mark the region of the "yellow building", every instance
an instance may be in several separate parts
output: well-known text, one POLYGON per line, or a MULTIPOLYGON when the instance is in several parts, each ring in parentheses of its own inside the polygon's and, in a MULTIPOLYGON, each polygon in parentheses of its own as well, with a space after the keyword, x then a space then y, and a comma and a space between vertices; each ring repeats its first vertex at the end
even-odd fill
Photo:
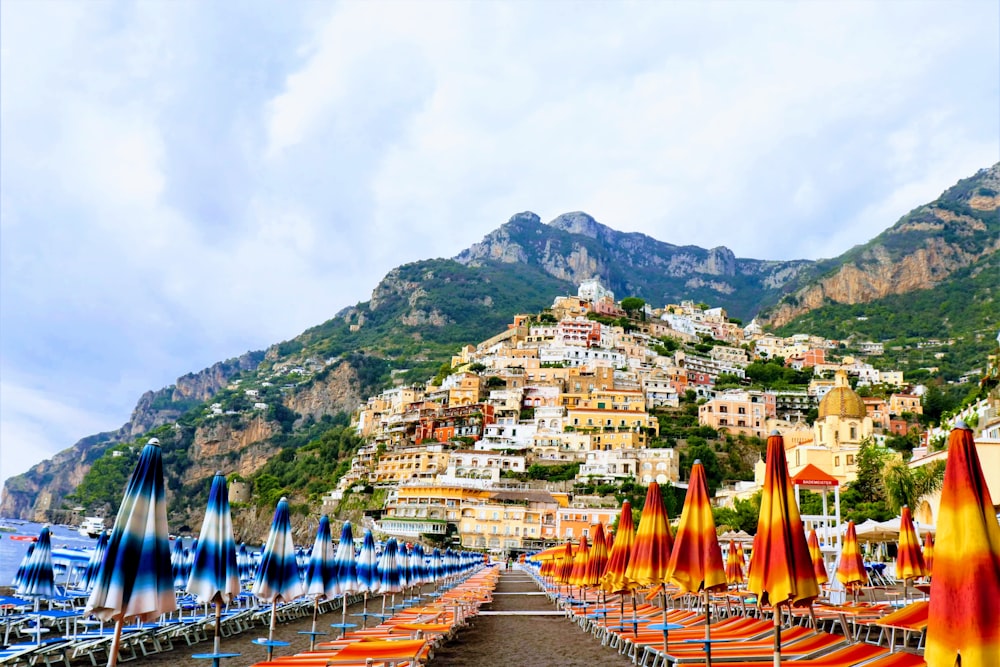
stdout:
POLYGON ((449 452, 443 450, 442 445, 418 445, 385 452, 380 455, 371 478, 374 483, 399 483, 415 479, 428 479, 445 472, 448 466, 449 452))
POLYGON ((402 484, 395 489, 395 497, 390 496, 385 508, 385 514, 379 523, 380 530, 391 535, 407 538, 416 538, 423 534, 442 536, 446 534, 449 523, 457 526, 460 520, 463 504, 475 504, 488 498, 490 493, 486 490, 455 485, 443 485, 431 483, 402 484))
POLYGON ((455 377, 454 382, 448 389, 448 405, 452 406, 471 405, 479 402, 481 395, 482 383, 482 379, 478 374, 469 372, 459 374, 455 377))
POLYGON ((542 546, 545 542, 554 540, 556 536, 558 502, 549 492, 538 490, 491 490, 488 499, 467 502, 462 505, 459 533, 462 546, 469 549, 487 550, 493 553, 530 550, 542 546))
MULTIPOLYGON (((975 440, 975 444, 988 491, 996 510, 1000 504, 1000 440, 980 437, 975 440)), ((939 490, 934 493, 921 499, 912 510, 914 520, 924 524, 936 525, 940 507, 941 491, 939 490)), ((930 464, 936 461, 946 461, 948 456, 948 450, 944 449, 918 458, 915 450, 914 459, 909 462, 909 467, 914 468, 930 464)))

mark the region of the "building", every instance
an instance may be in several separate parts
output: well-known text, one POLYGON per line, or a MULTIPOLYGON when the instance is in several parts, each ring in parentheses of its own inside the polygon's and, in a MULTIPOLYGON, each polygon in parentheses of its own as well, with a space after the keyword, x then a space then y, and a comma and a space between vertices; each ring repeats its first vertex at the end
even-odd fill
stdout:
POLYGON ((699 407, 699 424, 709 426, 716 429, 763 438, 767 435, 766 420, 776 416, 776 397, 774 393, 767 392, 736 390, 730 390, 719 394, 699 407))
POLYGON ((638 481, 642 484, 647 485, 655 480, 658 484, 675 483, 679 480, 679 456, 674 448, 658 448, 656 449, 644 449, 636 452, 639 468, 638 481))
POLYGON ((557 539, 562 540, 577 540, 581 537, 592 538, 597 524, 602 524, 607 527, 614 524, 620 513, 620 508, 587 507, 574 503, 573 506, 557 508, 557 539))
POLYGON ((889 400, 889 410, 890 414, 898 416, 907 413, 918 415, 922 414, 922 404, 919 396, 913 394, 901 393, 895 393, 890 395, 889 400))

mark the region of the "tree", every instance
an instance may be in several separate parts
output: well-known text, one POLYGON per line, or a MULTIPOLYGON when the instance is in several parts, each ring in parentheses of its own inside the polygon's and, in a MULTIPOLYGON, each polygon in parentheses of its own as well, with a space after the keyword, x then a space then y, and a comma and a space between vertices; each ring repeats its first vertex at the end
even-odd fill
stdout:
POLYGON ((636 311, 640 312, 644 320, 645 318, 645 314, 644 307, 646 303, 643 299, 636 297, 625 297, 620 303, 621 307, 628 313, 630 317, 633 317, 636 311))
POLYGON ((860 445, 857 457, 857 479, 849 485, 859 494, 861 502, 885 502, 885 491, 882 471, 891 454, 888 450, 880 446, 868 437, 860 445))
POLYGON ((940 489, 943 483, 945 465, 945 461, 937 461, 931 464, 912 469, 900 460, 889 462, 885 469, 883 481, 885 490, 886 500, 889 509, 898 514, 903 505, 915 507, 923 497, 931 494, 940 489))

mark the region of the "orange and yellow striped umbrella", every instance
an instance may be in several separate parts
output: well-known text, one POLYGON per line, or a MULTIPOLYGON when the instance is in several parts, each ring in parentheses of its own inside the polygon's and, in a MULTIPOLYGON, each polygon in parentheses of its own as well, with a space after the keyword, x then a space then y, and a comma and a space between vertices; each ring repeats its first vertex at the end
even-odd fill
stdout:
POLYGON ((742 544, 741 542, 737 542, 736 545, 737 561, 741 568, 745 568, 746 560, 742 544))
POLYGON ((667 569, 673 542, 665 509, 662 500, 660 488, 656 482, 651 482, 647 490, 646 499, 625 577, 629 583, 637 587, 665 584, 667 580, 667 569))
POLYGON ((784 603, 802 603, 810 601, 820 593, 813 569, 805 534, 788 471, 783 440, 780 434, 775 433, 768 438, 765 477, 761 501, 761 510, 750 563, 748 588, 757 594, 760 600, 775 606, 784 603))
POLYGON ((618 529, 615 534, 605 570, 599 585, 604 591, 611 592, 628 591, 634 588, 629 583, 625 576, 635 539, 635 533, 631 507, 629 501, 624 501, 621 510, 618 529))
POLYGON ((728 584, 739 584, 744 582, 743 563, 737 550, 738 548, 736 542, 731 539, 726 560, 726 576, 728 584))
POLYGON ((1000 528, 982 470, 972 433, 962 422, 950 433, 948 455, 937 523, 937 569, 931 583, 925 659, 930 667, 960 664, 964 667, 1000 666, 1000 622, 996 611, 1000 595, 1000 528))
POLYGON ((574 560, 573 551, 573 545, 568 539, 563 548, 564 552, 562 558, 558 561, 557 570, 555 576, 557 582, 561 584, 569 584, 572 572, 574 560))
POLYGON ((684 505, 667 568, 667 577, 687 592, 724 588, 727 584, 726 572, 724 567, 709 496, 704 466, 696 460, 692 469, 684 505))
POLYGON ((931 577, 932 575, 933 556, 934 548, 934 540, 932 535, 928 532, 925 537, 922 553, 927 577, 931 577))
POLYGON ((847 529, 844 537, 840 559, 836 573, 837 580, 849 590, 854 590, 858 587, 867 583, 867 575, 857 539, 855 526, 853 521, 848 521, 847 529))
POLYGON ((817 534, 816 535, 815 529, 811 529, 808 538, 808 545, 813 567, 817 582, 817 584, 821 585, 829 581, 817 534))
POLYGON ((926 576, 927 572, 911 516, 908 506, 903 506, 901 511, 900 530, 896 563, 896 578, 906 580, 926 576))
POLYGON ((582 536, 574 555, 571 573, 568 583, 573 586, 585 586, 588 568, 589 554, 589 548, 586 536, 582 536))
POLYGON ((596 586, 600 581, 608 562, 608 549, 604 531, 602 524, 598 523, 594 531, 593 544, 590 550, 586 580, 584 585, 589 586, 596 586))

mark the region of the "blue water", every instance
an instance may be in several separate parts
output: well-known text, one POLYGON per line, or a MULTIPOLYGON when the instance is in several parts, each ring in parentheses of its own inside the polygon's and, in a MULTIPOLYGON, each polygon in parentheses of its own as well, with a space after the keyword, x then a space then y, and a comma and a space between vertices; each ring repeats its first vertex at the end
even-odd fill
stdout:
MULTIPOLYGON (((0 586, 9 586, 15 575, 18 567, 26 552, 30 542, 10 539, 14 535, 37 536, 44 524, 11 520, 0 518, 0 524, 13 526, 17 529, 15 533, 0 532, 0 586)), ((76 549, 94 548, 97 540, 80 535, 76 530, 57 525, 49 525, 51 541, 53 548, 65 547, 76 549)))

